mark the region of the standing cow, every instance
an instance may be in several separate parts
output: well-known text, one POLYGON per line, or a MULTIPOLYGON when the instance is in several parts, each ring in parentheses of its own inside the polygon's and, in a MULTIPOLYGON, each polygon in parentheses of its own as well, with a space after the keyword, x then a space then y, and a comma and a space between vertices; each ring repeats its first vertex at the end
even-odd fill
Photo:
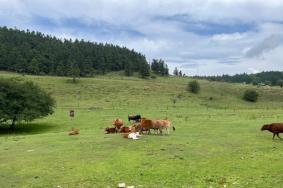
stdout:
POLYGON ((153 129, 155 133, 159 131, 160 134, 162 134, 163 129, 165 129, 167 134, 170 134, 170 128, 172 127, 173 129, 173 131, 175 131, 175 127, 174 126, 171 126, 171 122, 167 120, 152 120, 144 118, 142 118, 140 123, 141 129, 143 129, 148 130, 148 134, 150 134, 150 129, 153 129))
POLYGON ((128 115, 128 121, 134 120, 136 122, 140 122, 141 118, 141 115, 137 114, 139 115, 128 115))
POLYGON ((283 133, 283 123, 274 123, 270 124, 267 124, 262 126, 261 130, 264 131, 262 130, 267 130, 271 132, 272 134, 273 132, 273 140, 275 136, 275 134, 278 138, 282 139, 283 138, 279 137, 279 133, 283 133))

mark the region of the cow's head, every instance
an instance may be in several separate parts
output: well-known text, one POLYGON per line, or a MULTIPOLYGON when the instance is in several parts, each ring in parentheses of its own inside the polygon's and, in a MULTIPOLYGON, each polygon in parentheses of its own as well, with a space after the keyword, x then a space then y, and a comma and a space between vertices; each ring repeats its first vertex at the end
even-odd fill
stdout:
POLYGON ((270 124, 266 124, 262 126, 261 131, 266 130, 270 130, 271 125, 270 124))

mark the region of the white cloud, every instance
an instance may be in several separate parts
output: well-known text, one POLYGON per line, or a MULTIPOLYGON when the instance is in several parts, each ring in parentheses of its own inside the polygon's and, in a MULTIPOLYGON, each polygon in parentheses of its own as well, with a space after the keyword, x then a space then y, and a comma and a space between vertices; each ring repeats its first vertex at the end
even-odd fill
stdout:
POLYGON ((145 54, 148 59, 157 58, 162 58, 166 60, 172 71, 176 65, 188 74, 213 74, 251 72, 273 69, 281 70, 283 67, 280 63, 283 57, 278 50, 282 48, 283 19, 283 1, 279 0, 201 0, 197 1, 193 0, 112 0, 37 0, 0 0, 0 25, 25 29, 39 30, 46 33, 55 35, 59 37, 76 38, 76 37, 99 42, 110 42, 133 48, 145 54), (107 31, 99 33, 100 30, 107 31))
POLYGON ((244 38, 243 34, 238 33, 234 33, 232 34, 220 34, 214 35, 212 36, 212 40, 217 41, 225 41, 238 40, 244 38))

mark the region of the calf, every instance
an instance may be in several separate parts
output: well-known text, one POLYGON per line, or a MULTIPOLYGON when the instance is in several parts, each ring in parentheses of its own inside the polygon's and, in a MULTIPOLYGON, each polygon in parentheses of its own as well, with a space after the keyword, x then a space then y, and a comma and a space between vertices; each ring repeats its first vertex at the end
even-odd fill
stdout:
POLYGON ((109 127, 105 128, 106 134, 110 134, 117 133, 117 132, 116 128, 107 128, 109 127))
POLYGON ((132 130, 128 127, 125 126, 121 127, 120 132, 121 133, 130 133, 131 131, 132 130))
POLYGON ((279 137, 279 133, 283 133, 283 123, 273 123, 271 124, 267 124, 262 126, 261 130, 264 131, 262 130, 267 130, 271 132, 272 134, 273 132, 273 140, 276 134, 278 138, 282 139, 283 138, 279 137))
POLYGON ((115 126, 117 130, 121 130, 120 129, 123 125, 123 120, 119 118, 117 118, 112 122, 113 123, 111 124, 115 126))

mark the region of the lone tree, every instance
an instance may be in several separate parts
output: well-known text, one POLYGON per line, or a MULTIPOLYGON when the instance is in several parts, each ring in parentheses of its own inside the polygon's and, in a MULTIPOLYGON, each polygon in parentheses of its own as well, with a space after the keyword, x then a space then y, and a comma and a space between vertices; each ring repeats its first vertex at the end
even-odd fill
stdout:
POLYGON ((175 76, 178 76, 179 74, 179 72, 176 66, 173 72, 174 77, 175 76))
POLYGON ((194 81, 190 81, 188 84, 188 86, 187 90, 191 92, 196 94, 199 93, 200 89, 200 85, 198 81, 197 80, 192 80, 194 81))
POLYGON ((143 78, 144 79, 150 76, 150 68, 149 64, 145 63, 147 64, 141 64, 140 67, 139 73, 142 79, 143 78))
POLYGON ((69 72, 70 73, 68 73, 71 78, 72 76, 72 82, 75 83, 77 82, 76 77, 77 79, 80 75, 80 70, 78 64, 77 64, 74 62, 73 61, 70 67, 69 72))
POLYGON ((35 119, 43 117, 53 113, 53 109, 55 105, 55 102, 53 98, 38 86, 31 82, 21 82, 9 79, 0 79, 0 124, 7 123, 11 123, 10 126, 11 129, 14 129, 16 122, 25 121, 31 121, 35 119))

